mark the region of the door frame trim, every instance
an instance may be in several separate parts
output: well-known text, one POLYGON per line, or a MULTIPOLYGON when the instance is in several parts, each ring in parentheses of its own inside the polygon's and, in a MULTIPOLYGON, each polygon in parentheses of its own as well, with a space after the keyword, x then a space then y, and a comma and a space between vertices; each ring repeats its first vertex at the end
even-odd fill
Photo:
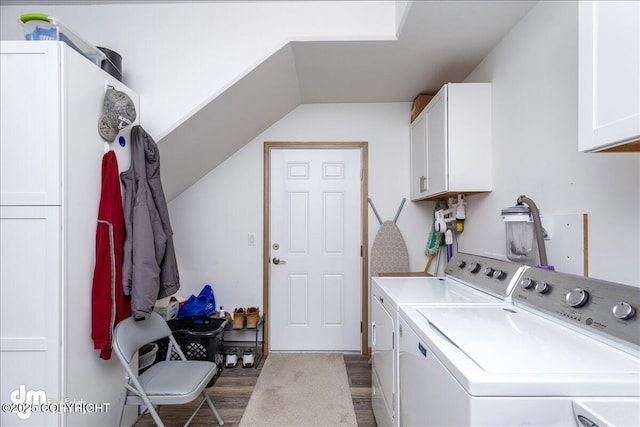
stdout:
POLYGON ((342 149, 347 148, 360 150, 361 156, 361 241, 362 248, 361 255, 361 354, 369 355, 368 342, 368 303, 369 299, 368 290, 368 200, 368 142, 288 142, 264 141, 263 196, 263 311, 265 318, 263 329, 263 353, 268 355, 270 334, 269 319, 268 315, 269 311, 270 281, 269 273, 270 255, 270 182, 270 162, 272 149, 342 149))

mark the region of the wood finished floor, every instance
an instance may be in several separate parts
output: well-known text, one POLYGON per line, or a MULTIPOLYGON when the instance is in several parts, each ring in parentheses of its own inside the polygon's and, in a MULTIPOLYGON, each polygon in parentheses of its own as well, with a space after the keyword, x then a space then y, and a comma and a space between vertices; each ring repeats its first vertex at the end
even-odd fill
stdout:
MULTIPOLYGON (((242 368, 240 364, 235 368, 224 369, 214 386, 209 389, 209 394, 225 423, 229 427, 238 427, 265 360, 264 358, 257 368, 242 368)), ((377 427, 371 405, 371 367, 368 363, 369 357, 357 355, 344 355, 345 364, 358 427, 377 427)), ((196 406, 195 402, 180 406, 162 406, 160 412, 160 416, 167 427, 178 426, 183 426, 196 406)), ((190 425, 195 427, 218 426, 206 404, 200 410, 190 425)), ((146 427, 155 425, 150 415, 146 415, 136 423, 134 427, 146 427)))

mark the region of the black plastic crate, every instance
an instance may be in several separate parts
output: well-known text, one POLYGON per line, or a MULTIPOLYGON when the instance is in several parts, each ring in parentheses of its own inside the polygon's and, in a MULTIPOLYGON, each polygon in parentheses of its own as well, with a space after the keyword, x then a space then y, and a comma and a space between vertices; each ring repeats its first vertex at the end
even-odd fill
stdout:
MULTIPOLYGON (((223 336, 222 332, 227 323, 227 319, 203 317, 195 317, 191 318, 169 320, 167 323, 172 331, 174 337, 188 360, 206 360, 216 363, 218 372, 212 381, 207 386, 211 386, 220 373, 224 365, 223 342, 223 336)), ((157 341, 159 347, 157 353, 156 362, 166 360, 169 341, 167 338, 157 341)), ((171 360, 179 360, 178 354, 172 351, 171 360)))
POLYGON ((220 333, 227 323, 227 319, 223 318, 214 318, 203 316, 196 316, 194 317, 169 320, 167 323, 172 331, 184 330, 192 332, 196 332, 204 334, 210 333, 211 334, 216 334, 220 333))

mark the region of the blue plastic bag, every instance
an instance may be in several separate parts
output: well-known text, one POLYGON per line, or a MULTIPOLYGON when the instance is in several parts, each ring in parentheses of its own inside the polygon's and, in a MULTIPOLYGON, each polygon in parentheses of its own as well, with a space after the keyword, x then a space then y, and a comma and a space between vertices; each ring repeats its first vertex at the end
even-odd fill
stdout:
POLYGON ((198 296, 191 295, 179 310, 177 318, 185 318, 197 316, 208 316, 215 311, 216 307, 214 292, 210 284, 206 284, 198 296))

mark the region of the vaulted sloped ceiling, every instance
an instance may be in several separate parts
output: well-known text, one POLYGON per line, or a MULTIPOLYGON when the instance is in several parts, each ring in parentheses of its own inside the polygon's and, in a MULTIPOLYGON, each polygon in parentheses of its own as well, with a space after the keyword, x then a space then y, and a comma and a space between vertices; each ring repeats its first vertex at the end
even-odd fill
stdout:
POLYGON ((163 186, 168 200, 172 199, 209 172, 271 125, 277 121, 301 103, 301 99, 292 48, 290 45, 286 45, 202 108, 158 142, 161 153, 163 186))
POLYGON ((527 1, 414 1, 397 41, 301 42, 287 43, 254 69, 235 82, 158 141, 162 157, 163 183, 167 199, 171 200, 301 103, 386 102, 410 101, 420 92, 435 93, 444 83, 462 81, 536 2, 527 1))

